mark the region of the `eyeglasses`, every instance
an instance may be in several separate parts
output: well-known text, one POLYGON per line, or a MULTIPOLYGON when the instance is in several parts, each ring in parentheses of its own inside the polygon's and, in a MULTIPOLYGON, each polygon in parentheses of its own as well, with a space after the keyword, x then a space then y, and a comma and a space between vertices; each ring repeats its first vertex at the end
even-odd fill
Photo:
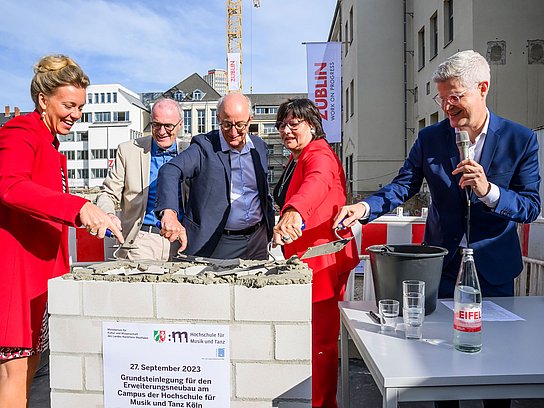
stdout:
POLYGON ((474 88, 469 88, 464 91, 461 93, 455 93, 444 97, 440 97, 438 94, 433 97, 433 99, 438 105, 442 107, 443 106, 447 103, 450 105, 455 106, 459 105, 461 101, 461 98, 470 90, 476 88, 472 87, 474 88))
POLYGON ((165 131, 169 133, 170 133, 174 130, 176 126, 182 122, 182 119, 181 119, 175 124, 165 124, 158 122, 151 122, 151 126, 153 131, 160 131, 161 127, 164 127, 165 131))
POLYGON ((226 131, 230 131, 233 127, 238 131, 240 132, 244 130, 248 125, 250 120, 250 117, 246 122, 240 121, 235 123, 231 122, 220 122, 220 125, 222 129, 226 131))
POLYGON ((280 132, 285 130, 286 126, 287 127, 293 131, 297 130, 300 125, 305 121, 303 120, 292 120, 291 122, 285 123, 281 121, 276 122, 275 126, 280 132))

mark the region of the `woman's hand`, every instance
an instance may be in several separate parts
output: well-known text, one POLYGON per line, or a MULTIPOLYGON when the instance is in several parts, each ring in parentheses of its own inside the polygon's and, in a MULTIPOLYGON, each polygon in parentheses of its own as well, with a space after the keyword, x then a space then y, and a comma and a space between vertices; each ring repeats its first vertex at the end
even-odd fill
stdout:
POLYGON ((121 244, 125 242, 120 228, 112 218, 98 207, 90 202, 86 202, 79 212, 79 217, 82 224, 92 236, 96 236, 101 239, 105 237, 107 228, 109 229, 121 244))
POLYGON ((302 227, 303 221, 301 216, 294 208, 289 208, 284 211, 282 217, 273 229, 273 245, 281 245, 288 244, 299 238, 302 234, 302 227))

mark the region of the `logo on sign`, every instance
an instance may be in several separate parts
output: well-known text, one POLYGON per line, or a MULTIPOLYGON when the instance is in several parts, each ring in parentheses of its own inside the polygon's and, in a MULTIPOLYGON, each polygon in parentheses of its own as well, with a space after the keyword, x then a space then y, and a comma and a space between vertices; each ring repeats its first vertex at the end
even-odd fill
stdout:
POLYGON ((166 339, 166 331, 164 330, 154 330, 154 340, 159 343, 163 343, 166 339))

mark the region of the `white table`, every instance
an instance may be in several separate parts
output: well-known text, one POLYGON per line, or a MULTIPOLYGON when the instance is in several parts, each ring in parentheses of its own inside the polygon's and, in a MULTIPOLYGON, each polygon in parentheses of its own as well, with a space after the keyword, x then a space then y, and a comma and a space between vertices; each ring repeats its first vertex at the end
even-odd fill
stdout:
POLYGON ((383 408, 397 408, 397 402, 411 401, 458 400, 490 398, 544 398, 544 297, 486 298, 525 319, 524 321, 493 322, 483 321, 483 346, 481 352, 474 354, 461 353, 452 347, 453 329, 453 312, 438 301, 436 311, 425 317, 422 340, 405 340, 401 316, 399 320, 400 324, 396 331, 389 334, 380 333, 380 327, 368 315, 367 310, 377 310, 375 302, 362 301, 340 302, 341 326, 341 384, 343 408, 349 408, 348 343, 348 334, 352 339, 369 370, 383 397, 383 408))

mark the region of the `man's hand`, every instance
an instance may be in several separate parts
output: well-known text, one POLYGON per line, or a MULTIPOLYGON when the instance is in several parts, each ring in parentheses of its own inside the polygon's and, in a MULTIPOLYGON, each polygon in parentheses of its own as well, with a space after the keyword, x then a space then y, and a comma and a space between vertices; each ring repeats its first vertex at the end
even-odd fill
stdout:
POLYGON ((456 175, 462 173, 462 176, 458 185, 462 188, 470 187, 477 197, 481 198, 485 196, 489 193, 491 186, 486 176, 483 168, 475 161, 471 159, 467 159, 460 162, 457 167, 451 174, 456 175))
POLYGON ((177 213, 174 211, 169 209, 165 209, 162 216, 161 221, 161 235, 167 239, 171 242, 173 242, 178 239, 180 243, 179 253, 186 249, 187 245, 187 237, 185 228, 182 226, 177 217, 177 213))
POLYGON ((333 229, 337 228, 338 226, 343 227, 351 227, 356 224, 358 220, 366 215, 366 207, 361 203, 357 203, 352 205, 343 206, 336 217, 333 224, 333 229))

